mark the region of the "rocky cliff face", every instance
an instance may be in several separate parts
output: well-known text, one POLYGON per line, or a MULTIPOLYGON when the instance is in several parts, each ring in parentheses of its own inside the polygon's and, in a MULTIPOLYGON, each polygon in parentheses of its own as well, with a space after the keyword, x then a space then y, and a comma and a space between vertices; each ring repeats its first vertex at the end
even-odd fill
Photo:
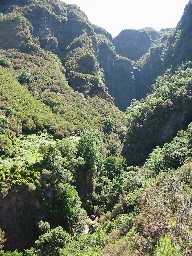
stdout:
POLYGON ((136 60, 143 56, 149 49, 151 47, 152 41, 151 36, 153 39, 153 35, 150 36, 146 31, 138 30, 123 30, 113 41, 119 54, 130 59, 135 60, 136 60))
POLYGON ((0 206, 1 204, 0 213, 0 222, 1 226, 6 233, 7 238, 6 247, 12 249, 16 248, 21 249, 31 246, 31 245, 35 238, 35 233, 37 233, 37 228, 36 224, 38 220, 38 215, 39 203, 35 195, 35 191, 30 191, 30 188, 27 186, 21 185, 23 186, 16 186, 10 190, 6 196, 0 195, 0 206))
POLYGON ((189 3, 185 8, 184 13, 180 21, 177 26, 175 31, 168 41, 167 47, 165 50, 165 66, 168 67, 172 66, 175 67, 179 66, 180 64, 191 60, 192 56, 192 51, 191 42, 192 38, 191 33, 192 11, 192 5, 190 1, 189 3))

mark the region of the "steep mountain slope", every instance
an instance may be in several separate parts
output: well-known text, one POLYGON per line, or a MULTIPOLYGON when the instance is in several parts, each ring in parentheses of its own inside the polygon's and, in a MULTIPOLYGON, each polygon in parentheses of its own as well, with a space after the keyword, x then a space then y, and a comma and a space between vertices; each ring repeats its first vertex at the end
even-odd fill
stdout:
POLYGON ((174 74, 170 73, 163 76, 158 80, 151 94, 146 97, 143 101, 136 102, 130 108, 127 113, 128 129, 127 138, 125 144, 124 152, 130 164, 142 164, 145 162, 146 158, 155 146, 160 145, 168 141, 175 136, 178 130, 185 128, 192 120, 191 110, 192 104, 191 86, 192 82, 191 79, 192 75, 191 64, 189 64, 184 67, 182 67, 174 74))
POLYGON ((136 83, 139 88, 144 89, 145 96, 150 90, 152 84, 154 83, 158 76, 162 75, 167 69, 171 69, 174 71, 179 66, 183 63, 191 60, 191 55, 192 51, 191 46, 191 35, 190 31, 192 11, 192 3, 189 1, 185 8, 184 13, 180 21, 175 29, 163 31, 161 38, 158 43, 158 44, 151 48, 147 54, 140 60, 139 65, 140 72, 138 74, 136 83))
MULTIPOLYGON (((2 79, 10 76, 10 82, 2 83, 1 89, 1 109, 2 115, 6 120, 6 124, 1 124, 5 127, 17 134, 25 133, 27 134, 46 130, 50 133, 59 138, 68 135, 78 135, 82 130, 90 128, 96 129, 100 133, 104 134, 108 123, 111 125, 111 131, 108 136, 111 137, 118 135, 121 139, 125 130, 124 125, 125 123, 123 119, 124 114, 115 108, 113 104, 98 97, 87 98, 75 92, 69 87, 65 77, 64 70, 59 60, 55 55, 45 52, 29 54, 22 53, 15 50, 0 50, 0 63, 5 66, 2 70, 2 79), (17 84, 18 92, 13 90, 15 84, 17 84), (19 101, 13 99, 20 97, 19 101), (28 105, 26 108, 26 101, 28 105)), ((107 132, 105 137, 108 137, 107 132)))
POLYGON ((143 165, 150 154, 156 146, 160 146, 151 155, 146 165, 156 171, 171 168, 176 168, 185 162, 187 158, 191 158, 190 151, 191 143, 190 139, 191 133, 190 127, 186 132, 181 131, 176 138, 177 132, 188 127, 192 120, 191 111, 191 61, 190 35, 189 28, 192 15, 191 13, 192 5, 190 2, 186 7, 182 18, 175 30, 168 31, 169 35, 161 45, 150 49, 149 54, 144 56, 143 62, 137 79, 142 79, 142 81, 138 80, 138 84, 143 82, 146 86, 157 80, 152 90, 149 86, 150 93, 145 99, 139 102, 134 102, 128 110, 127 114, 128 130, 123 152, 127 159, 128 165, 143 165), (169 67, 169 70, 161 78, 156 78, 165 72, 169 67))
POLYGON ((191 34, 190 30, 191 26, 192 8, 192 4, 190 0, 189 2, 185 8, 184 13, 177 27, 175 32, 168 42, 167 48, 165 52, 165 65, 168 66, 177 66, 187 61, 191 60, 192 56, 191 39, 191 34))
MULTIPOLYGON (((101 73, 99 69, 97 61, 95 57, 95 49, 92 44, 92 36, 94 36, 94 31, 86 16, 80 11, 78 7, 67 5, 59 1, 58 2, 52 1, 24 1, 12 2, 2 1, 1 6, 2 11, 6 10, 4 15, 1 18, 1 28, 2 37, 5 38, 5 33, 9 34, 12 33, 12 40, 10 45, 8 40, 5 46, 3 42, 0 45, 3 49, 11 48, 15 48, 24 52, 37 51, 41 48, 51 51, 54 53, 58 54, 62 61, 65 59, 66 67, 66 75, 71 86, 77 90, 91 94, 91 89, 95 90, 104 91, 104 86, 101 73), (77 38, 85 32, 89 33, 90 47, 88 50, 88 44, 86 51, 83 45, 76 46, 75 52, 66 49, 77 38), (88 69, 80 70, 79 67, 81 63, 87 63, 88 69), (15 30, 12 30, 11 24, 13 24, 15 30), (73 57, 77 57, 73 63, 73 57), (86 84, 90 88, 84 88, 86 84)), ((108 94, 104 92, 103 94, 108 94)))
MULTIPOLYGON (((149 81, 142 80, 143 72, 138 72, 135 64, 130 61, 127 57, 133 58, 125 53, 119 52, 125 57, 121 57, 116 51, 113 42, 116 44, 117 38, 113 41, 110 35, 102 29, 97 28, 90 23, 85 15, 78 7, 67 5, 58 1, 38 1, 33 0, 29 1, 2 1, 0 7, 2 13, 0 25, 1 27, 1 36, 0 47, 4 49, 14 48, 27 53, 38 51, 42 48, 50 51, 58 55, 65 67, 65 74, 69 84, 72 88, 86 95, 92 96, 96 95, 109 101, 112 101, 111 95, 116 105, 121 109, 125 109, 134 98, 140 99, 148 92, 150 85, 149 81)), ((135 31, 136 36, 142 34, 145 38, 147 46, 137 57, 141 57, 151 46, 153 41, 158 38, 158 34, 154 35, 154 32, 148 29, 144 31, 135 31)), ((135 51, 142 48, 140 43, 139 48, 134 45, 135 51)), ((125 39, 119 38, 119 44, 123 43, 125 39)), ((130 41, 130 49, 133 48, 130 41)), ((153 56, 149 58, 153 60, 153 56)))
POLYGON ((1 38, 5 38, 11 36, 12 40, 9 39, 0 41, 0 47, 4 49, 15 48, 24 52, 38 51, 42 48, 51 51, 59 56, 66 69, 65 74, 70 86, 86 95, 93 96, 97 95, 110 101, 112 100, 109 94, 113 95, 116 105, 122 108, 126 108, 132 98, 136 97, 134 85, 134 68, 131 62, 127 59, 120 57, 114 49, 111 36, 103 30, 96 27, 90 23, 85 15, 78 7, 64 4, 59 1, 42 1, 32 0, 30 1, 2 1, 0 7, 2 13, 1 20, 1 38), (122 94, 123 89, 126 93, 122 94))
POLYGON ((98 58, 101 66, 104 71, 105 79, 105 83, 108 88, 110 93, 114 98, 114 102, 119 108, 125 110, 128 105, 131 102, 132 98, 136 97, 137 89, 135 85, 135 75, 137 71, 136 67, 132 63, 129 59, 116 54, 115 49, 111 41, 107 39, 101 35, 97 35, 98 49, 98 58))

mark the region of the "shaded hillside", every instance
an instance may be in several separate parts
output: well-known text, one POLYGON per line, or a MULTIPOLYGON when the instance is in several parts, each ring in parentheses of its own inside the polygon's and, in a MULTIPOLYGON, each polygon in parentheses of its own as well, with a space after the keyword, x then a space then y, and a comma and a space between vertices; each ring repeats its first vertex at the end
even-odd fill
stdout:
POLYGON ((167 48, 165 51, 165 65, 170 67, 171 66, 175 67, 187 61, 191 60, 192 56, 191 37, 191 30, 192 10, 192 4, 190 1, 185 8, 184 13, 181 19, 176 28, 175 32, 168 42, 167 48))
POLYGON ((130 60, 126 58, 116 54, 115 49, 111 41, 101 35, 97 35, 98 51, 98 58, 101 66, 104 71, 105 79, 105 83, 109 91, 114 98, 114 101, 119 108, 125 110, 130 103, 132 98, 136 97, 136 91, 137 89, 135 85, 135 76, 137 69, 130 60))
POLYGON ((141 57, 148 51, 152 44, 159 36, 157 32, 156 31, 134 30, 123 30, 117 37, 113 39, 114 44, 119 54, 130 59, 135 60, 139 59, 141 57))
POLYGON ((171 69, 173 72, 179 66, 183 63, 191 60, 192 53, 191 44, 191 34, 190 30, 192 13, 192 4, 189 2, 186 6, 182 17, 175 29, 162 30, 160 39, 158 40, 156 45, 149 49, 148 53, 138 62, 140 71, 137 77, 136 85, 137 84, 139 88, 144 88, 145 94, 150 91, 151 85, 154 83, 158 76, 162 75, 166 70, 171 69))

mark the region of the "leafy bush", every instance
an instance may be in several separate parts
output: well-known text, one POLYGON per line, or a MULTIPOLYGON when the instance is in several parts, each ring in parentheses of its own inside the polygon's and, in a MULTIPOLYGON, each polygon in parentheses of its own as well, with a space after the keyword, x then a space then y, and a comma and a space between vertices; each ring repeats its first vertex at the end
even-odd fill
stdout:
POLYGON ((0 58, 0 66, 5 67, 5 68, 10 67, 11 64, 9 60, 2 58, 0 58))
POLYGON ((62 256, 93 256, 91 255, 97 256, 101 255, 101 251, 102 249, 105 245, 107 241, 107 237, 105 232, 101 229, 96 232, 87 236, 85 235, 80 235, 77 239, 73 239, 69 244, 67 244, 65 248, 64 247, 61 253, 62 256))
POLYGON ((60 227, 58 227, 56 228, 51 230, 47 233, 44 234, 39 237, 37 241, 35 241, 35 247, 36 255, 41 256, 49 256, 47 255, 54 256, 59 256, 60 254, 60 250, 69 242, 71 238, 69 234, 60 227))
POLYGON ((18 76, 18 80, 20 84, 30 84, 32 82, 32 78, 31 74, 25 71, 24 71, 18 76))
POLYGON ((191 137, 192 133, 191 132, 191 123, 186 131, 180 131, 174 139, 170 142, 165 144, 162 148, 158 147, 150 154, 148 159, 145 164, 145 167, 150 169, 157 173, 163 170, 174 169, 175 169, 183 165, 185 162, 190 160, 192 156, 192 152, 191 137))
POLYGON ((71 185, 60 180, 55 182, 54 178, 50 172, 44 172, 41 177, 40 183, 40 187, 38 189, 40 198, 41 208, 46 220, 52 225, 50 226, 56 226, 60 225, 62 226, 72 233, 80 232, 86 219, 86 213, 81 207, 81 202, 77 192, 75 188, 71 185))
POLYGON ((109 156, 111 157, 107 157, 104 162, 104 167, 103 165, 105 175, 111 180, 115 179, 116 178, 122 174, 124 170, 124 159, 120 157, 119 157, 109 156))
POLYGON ((13 136, 10 135, 12 134, 6 133, 2 134, 0 134, 0 155, 4 154, 5 155, 11 155, 12 151, 13 151, 13 147, 14 141, 13 136))
POLYGON ((180 254, 178 249, 177 248, 174 244, 170 236, 166 235, 166 236, 160 238, 159 245, 158 245, 156 250, 155 252, 155 256, 181 256, 181 254, 180 254))

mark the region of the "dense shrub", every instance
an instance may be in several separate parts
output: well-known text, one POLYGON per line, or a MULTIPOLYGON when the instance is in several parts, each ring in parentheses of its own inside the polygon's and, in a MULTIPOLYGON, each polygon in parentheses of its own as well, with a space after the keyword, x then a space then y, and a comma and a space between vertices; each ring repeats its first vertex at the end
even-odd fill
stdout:
POLYGON ((167 235, 165 236, 160 238, 160 240, 157 248, 155 252, 155 256, 177 256, 182 255, 179 252, 179 251, 175 245, 173 243, 172 238, 167 235))
POLYGON ((148 159, 145 164, 146 168, 148 168, 152 170, 156 173, 157 173, 163 170, 174 169, 175 169, 184 164, 185 162, 190 160, 192 156, 191 145, 191 124, 186 131, 180 131, 174 139, 170 142, 165 144, 162 148, 158 147, 150 154, 148 159))
MULTIPOLYGON (((56 228, 51 230, 47 233, 44 234, 39 237, 37 241, 35 241, 35 247, 34 245, 35 251, 34 249, 35 254, 35 255, 42 256, 48 256, 46 255, 55 256, 59 256, 60 254, 60 250, 69 242, 71 238, 69 234, 60 227, 58 227, 56 228)), ((26 255, 31 255, 29 250, 27 254, 26 252, 26 255)), ((32 251, 33 249, 31 249, 31 253, 32 251)))
POLYGON ((5 68, 10 67, 11 64, 9 60, 2 58, 0 58, 0 66, 5 67, 5 68))
POLYGON ((33 81, 32 80, 31 74, 25 71, 24 71, 18 76, 18 80, 20 84, 29 84, 33 81))
POLYGON ((86 213, 81 207, 81 202, 77 192, 73 186, 61 180, 56 181, 52 175, 48 172, 44 172, 41 177, 40 186, 38 190, 40 195, 40 201, 43 213, 46 220, 53 226, 58 226, 58 225, 62 226, 66 229, 72 233, 77 232, 81 230, 86 219, 86 213))

